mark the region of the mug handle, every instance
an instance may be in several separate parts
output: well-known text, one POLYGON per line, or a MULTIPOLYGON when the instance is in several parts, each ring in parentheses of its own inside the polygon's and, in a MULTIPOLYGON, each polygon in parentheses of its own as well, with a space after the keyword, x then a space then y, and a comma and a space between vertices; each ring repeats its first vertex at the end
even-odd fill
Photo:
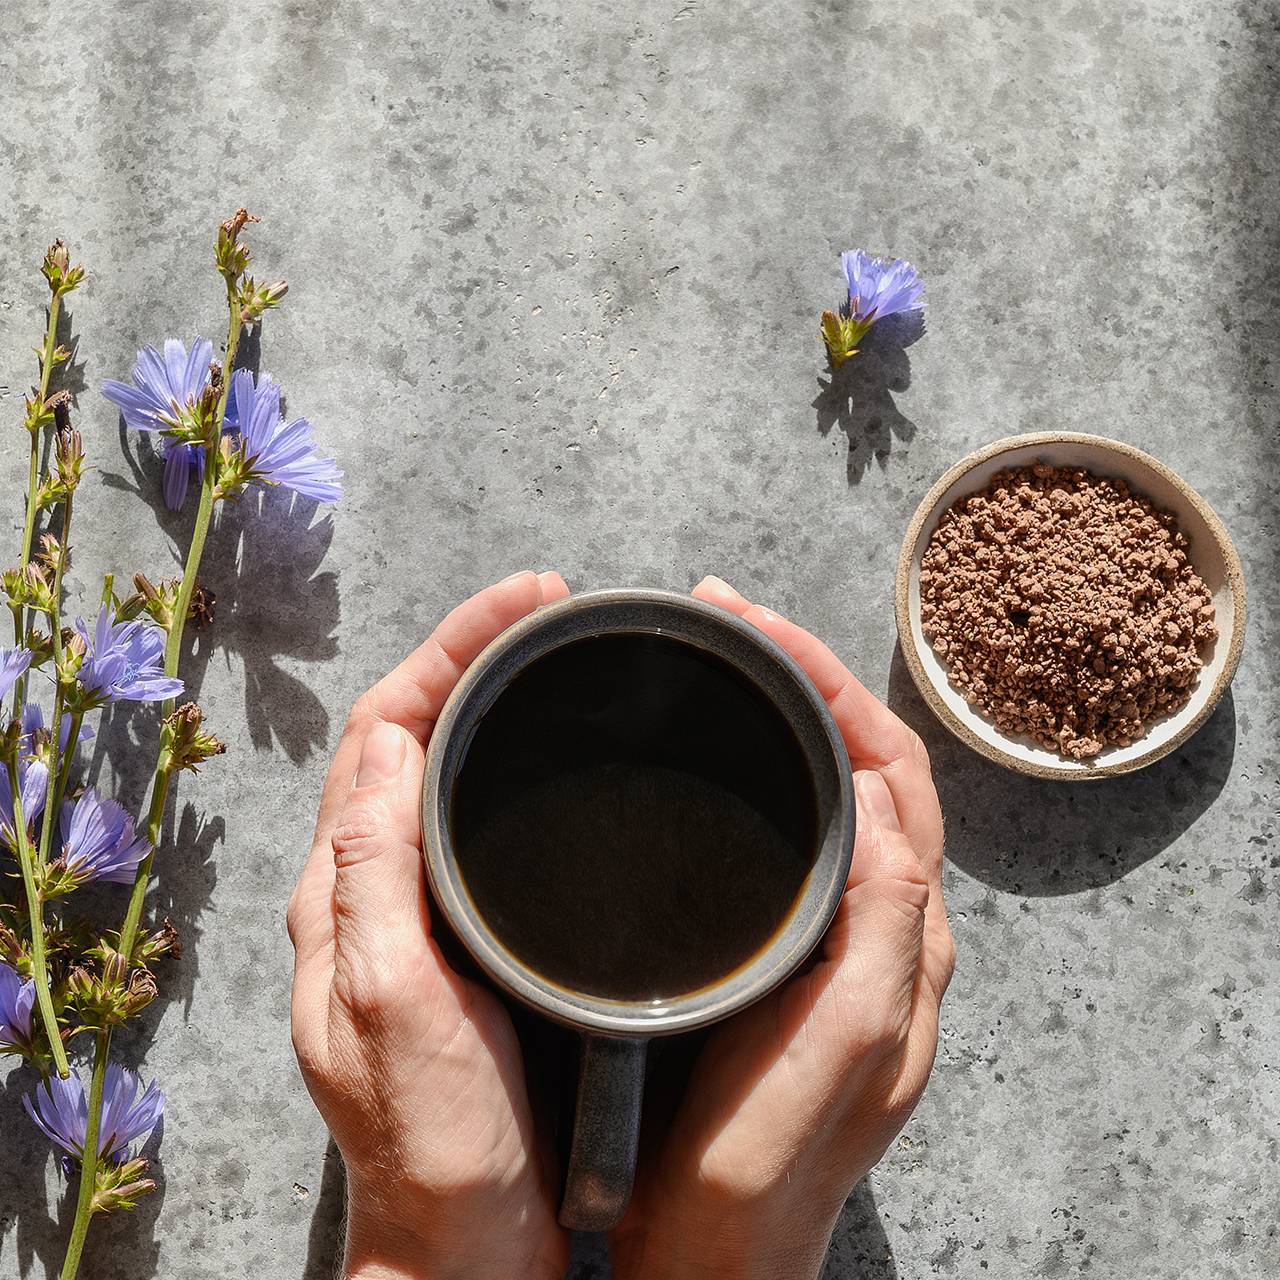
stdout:
POLYGON ((648 1043, 647 1039, 623 1039, 584 1034, 582 1040, 571 1152, 559 1220, 561 1225, 578 1231, 604 1232, 618 1225, 626 1212, 634 1182, 648 1043))

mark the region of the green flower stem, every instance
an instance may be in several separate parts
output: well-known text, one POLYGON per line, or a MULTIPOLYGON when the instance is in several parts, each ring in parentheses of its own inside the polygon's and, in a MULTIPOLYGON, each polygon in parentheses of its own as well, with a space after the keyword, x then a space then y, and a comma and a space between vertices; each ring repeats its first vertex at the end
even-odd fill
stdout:
POLYGON ((50 622, 56 664, 60 665, 63 659, 63 650, 61 618, 62 586, 64 569, 69 553, 69 542, 73 503, 73 493, 69 491, 63 501, 63 514, 60 549, 52 587, 52 598, 53 608, 50 618, 50 622))
POLYGON ((50 777, 53 785, 47 790, 41 829, 37 866, 42 870, 48 866, 53 832, 59 822, 61 802, 74 754, 83 713, 77 713, 73 718, 70 736, 64 751, 61 739, 61 727, 64 705, 63 686, 59 673, 63 658, 60 609, 61 603, 63 567, 66 561, 72 514, 72 495, 68 493, 63 503, 62 540, 52 591, 52 609, 50 620, 55 649, 55 693, 51 725, 53 761, 50 777))
MULTIPOLYGON (((39 431, 31 431, 27 500, 23 539, 19 564, 19 572, 25 571, 31 557, 37 507, 36 501, 39 475, 39 431)), ((41 355, 41 376, 37 392, 39 406, 43 409, 54 364, 53 355, 57 345, 57 327, 62 295, 55 290, 50 301, 46 333, 41 355)), ((27 681, 25 672, 15 684, 15 715, 20 716, 25 702, 27 681)), ((14 610, 16 640, 19 645, 24 644, 25 632, 24 610, 20 607, 14 610)))
POLYGON ((92 1212, 97 1180, 96 1174, 100 1124, 110 1033, 108 1029, 99 1029, 96 1036, 95 1054, 90 1086, 84 1150, 75 1217, 60 1276, 62 1280, 73 1280, 77 1273, 85 1242, 92 1212))
POLYGON ((49 770, 44 809, 41 822, 37 861, 35 865, 43 872, 48 865, 48 857, 51 845, 51 836, 59 811, 61 793, 74 749, 74 741, 68 742, 67 750, 63 753, 61 745, 61 723, 63 712, 63 690, 60 681, 55 687, 52 715, 52 766, 49 770))
POLYGON ((54 765, 51 771, 52 784, 46 795, 37 865, 43 869, 49 865, 53 833, 57 827, 83 718, 83 712, 71 712, 66 748, 62 750, 60 729, 63 712, 62 692, 60 686, 55 693, 54 713, 55 734, 53 743, 54 765))
POLYGON ((139 865, 117 945, 118 951, 130 961, 138 930, 151 866, 160 834, 172 771, 169 764, 168 752, 164 751, 159 756, 153 778, 151 802, 147 818, 146 833, 151 850, 139 865))
MULTIPOLYGON (((211 447, 206 446, 205 467, 195 525, 172 619, 169 626, 165 652, 165 673, 169 676, 176 676, 179 664, 184 630, 213 511, 216 479, 216 460, 211 447)), ((173 710, 173 699, 164 704, 164 716, 173 710)))
MULTIPOLYGON (((23 571, 29 562, 34 533, 36 510, 36 498, 39 475, 39 433, 33 430, 30 434, 30 447, 25 525, 19 565, 19 572, 23 571)), ((23 605, 17 605, 13 608, 15 627, 15 637, 18 645, 22 645, 25 637, 24 610, 23 605)), ((20 714, 24 690, 20 687, 25 682, 20 680, 18 684, 18 714, 20 714)))
MULTIPOLYGON (((198 510, 173 617, 169 625, 165 654, 165 674, 176 677, 180 660, 184 630, 216 499, 216 462, 227 401, 231 372, 243 323, 233 281, 226 282, 229 313, 228 338, 222 369, 222 387, 212 440, 205 443, 205 464, 198 510)), ((110 1047, 110 1028, 98 1032, 93 1071, 98 1090, 90 1092, 88 1125, 95 1142, 87 1142, 81 1168, 76 1215, 60 1280, 74 1280, 88 1227, 97 1175, 96 1139, 102 1103, 100 1078, 105 1069, 110 1047)), ((129 962, 135 944, 155 850, 159 840, 172 771, 167 750, 162 746, 157 754, 146 831, 151 850, 138 867, 116 948, 129 962)), ((172 698, 164 703, 161 716, 166 719, 175 707, 172 698)))
POLYGON ((9 759, 7 768, 13 800, 15 844, 27 899, 31 938, 31 963, 38 1007, 56 1068, 63 1079, 70 1075, 69 1067, 50 993, 45 946, 43 899, 36 884, 30 845, 28 840, 16 759, 9 759))

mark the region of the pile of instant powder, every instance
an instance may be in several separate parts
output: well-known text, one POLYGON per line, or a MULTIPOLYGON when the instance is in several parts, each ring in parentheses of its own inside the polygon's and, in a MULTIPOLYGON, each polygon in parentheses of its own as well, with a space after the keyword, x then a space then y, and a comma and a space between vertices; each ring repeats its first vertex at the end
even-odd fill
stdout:
POLYGON ((998 472, 983 490, 958 502, 943 515, 923 555, 920 577, 922 627, 957 688, 1002 731, 1026 735, 1069 758, 1088 759, 1109 745, 1127 745, 1142 736, 1151 720, 1174 711, 1187 701, 1202 666, 1200 652, 1217 637, 1211 593, 1188 560, 1186 539, 1171 516, 1132 492, 1122 480, 1096 476, 1085 470, 1038 464, 998 472))

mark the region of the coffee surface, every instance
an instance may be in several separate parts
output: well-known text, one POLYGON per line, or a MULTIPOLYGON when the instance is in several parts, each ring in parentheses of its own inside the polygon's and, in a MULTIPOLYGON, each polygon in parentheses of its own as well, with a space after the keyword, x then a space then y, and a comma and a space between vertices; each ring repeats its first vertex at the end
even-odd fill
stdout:
POLYGON ((732 665, 691 645, 658 635, 607 635, 573 642, 535 661, 513 680, 482 718, 469 744, 454 792, 451 825, 458 866, 472 899, 494 934, 523 964, 560 986, 595 996, 627 1001, 658 1001, 694 991, 727 976, 761 950, 790 914, 814 862, 816 810, 813 788, 796 735, 782 716, 732 665))

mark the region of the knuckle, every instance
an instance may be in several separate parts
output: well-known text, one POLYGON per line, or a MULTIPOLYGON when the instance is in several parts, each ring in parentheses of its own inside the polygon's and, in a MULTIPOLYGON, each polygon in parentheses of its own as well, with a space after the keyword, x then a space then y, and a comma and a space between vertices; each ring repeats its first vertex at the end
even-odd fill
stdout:
POLYGON ((322 1038, 318 1033, 312 1019, 302 1008, 296 989, 291 1009, 290 1030, 292 1046, 301 1071, 306 1079, 311 1082, 323 1081, 328 1071, 322 1048, 322 1038))
POLYGON ((941 989, 939 993, 939 998, 946 991, 954 975, 957 962, 957 950, 953 935, 948 927, 944 941, 941 965, 941 989))
POLYGON ((907 726, 905 730, 906 734, 906 755, 911 762, 921 767, 927 772, 931 772, 931 763, 927 747, 922 738, 916 731, 907 726))
POLYGON ((352 706, 343 725, 340 742, 344 742, 366 731, 373 717, 371 705, 371 690, 360 695, 352 706))
POLYGON ((300 929, 299 914, 300 910, 296 888, 288 902, 285 915, 286 930, 291 943, 296 952, 298 944, 300 929))
POLYGON ((713 1147, 702 1160, 697 1176, 700 1191, 714 1204, 724 1209, 766 1201, 778 1180, 772 1161, 762 1160, 758 1157, 743 1159, 740 1154, 733 1157, 723 1156, 713 1147))
POLYGON ((906 1046, 910 1028, 910 1019, 901 1012, 886 1005, 867 1014, 862 1024, 860 1040, 863 1049, 873 1061, 883 1061, 899 1057, 906 1046))
POLYGON ((385 843, 385 833, 376 813, 368 805, 358 805, 348 809, 332 832, 331 844, 335 865, 340 868, 354 865, 377 856, 385 843))
POLYGON ((903 1127, 915 1110, 923 1094, 926 1080, 913 1077, 901 1079, 888 1094, 883 1105, 884 1114, 888 1125, 896 1131, 903 1127))
POLYGON ((357 1036, 377 1037, 382 1033, 403 989, 403 984, 387 965, 375 962, 362 963, 357 971, 346 975, 343 980, 335 980, 334 993, 344 1012, 346 1020, 357 1036))
POLYGON ((301 1070, 309 1077, 317 1077, 320 1073, 313 1039, 300 1017, 295 1013, 291 1020, 291 1040, 293 1049, 301 1070))

